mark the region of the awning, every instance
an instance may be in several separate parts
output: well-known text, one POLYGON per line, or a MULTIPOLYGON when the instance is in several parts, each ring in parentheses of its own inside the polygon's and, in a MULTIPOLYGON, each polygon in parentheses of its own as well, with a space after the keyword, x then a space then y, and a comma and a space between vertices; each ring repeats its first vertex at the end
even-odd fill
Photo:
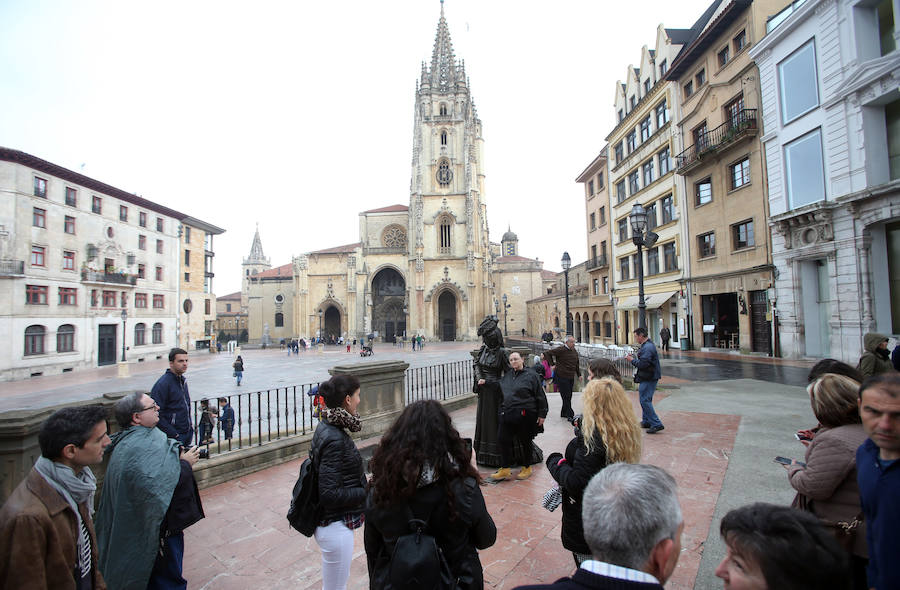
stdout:
MULTIPOLYGON (((658 293, 646 294, 645 299, 646 309, 656 309, 660 307, 679 292, 677 291, 658 293)), ((638 309, 638 296, 628 296, 620 298, 616 308, 623 310, 638 309)))

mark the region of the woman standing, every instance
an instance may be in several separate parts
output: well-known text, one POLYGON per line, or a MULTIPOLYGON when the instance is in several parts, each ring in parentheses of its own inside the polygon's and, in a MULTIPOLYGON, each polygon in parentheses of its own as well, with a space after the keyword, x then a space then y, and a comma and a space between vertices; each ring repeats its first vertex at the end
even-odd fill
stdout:
POLYGON ((349 433, 361 431, 361 424, 357 409, 360 402, 360 384, 358 379, 351 375, 338 375, 319 385, 319 394, 323 396, 326 406, 325 415, 317 427, 311 444, 310 458, 318 470, 320 521, 314 535, 322 553, 322 568, 323 590, 345 590, 348 579, 353 552, 353 530, 362 525, 366 482, 361 457, 349 433))
POLYGON ((483 573, 477 550, 489 547, 496 541, 496 527, 488 512, 479 486, 480 480, 477 470, 471 465, 471 454, 453 426, 450 417, 438 401, 428 400, 416 402, 408 406, 384 435, 374 453, 370 465, 373 476, 368 495, 364 538, 371 589, 381 589, 388 580, 393 550, 399 537, 411 532, 408 525, 410 514, 428 524, 423 532, 434 537, 446 560, 460 590, 483 588, 483 573))
POLYGON ((577 566, 587 559, 591 559, 591 552, 584 537, 582 522, 582 493, 592 477, 609 464, 618 462, 639 463, 641 456, 641 431, 631 403, 620 383, 611 377, 590 380, 583 391, 583 416, 580 421, 576 420, 575 436, 568 444, 564 455, 553 452, 547 459, 546 464, 553 478, 559 483, 562 494, 562 542, 564 547, 572 552, 577 566))
POLYGON ((244 369, 244 364, 241 355, 238 355, 233 365, 233 375, 236 379, 237 386, 240 386, 244 369))

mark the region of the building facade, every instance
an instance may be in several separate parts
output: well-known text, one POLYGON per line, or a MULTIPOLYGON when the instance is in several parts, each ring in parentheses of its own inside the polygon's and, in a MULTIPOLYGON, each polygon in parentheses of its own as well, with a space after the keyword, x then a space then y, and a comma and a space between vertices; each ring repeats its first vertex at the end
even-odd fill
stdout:
POLYGON ((216 348, 216 334, 215 325, 217 306, 213 287, 214 275, 214 236, 222 234, 224 230, 196 218, 187 217, 182 220, 180 231, 180 260, 182 264, 179 311, 180 315, 179 346, 188 351, 192 350, 216 348))
POLYGON ((241 299, 241 292, 237 292, 222 296, 216 298, 216 309, 215 332, 217 336, 216 341, 224 346, 231 340, 242 342, 249 340, 249 333, 247 319, 247 315, 242 306, 241 299))
POLYGON ((767 168, 775 276, 778 350, 784 358, 833 357, 854 365, 862 352, 863 334, 872 331, 896 335, 900 332, 900 103, 900 32, 897 27, 898 1, 805 0, 770 18, 767 35, 749 52, 759 67, 763 117, 762 134, 767 168))

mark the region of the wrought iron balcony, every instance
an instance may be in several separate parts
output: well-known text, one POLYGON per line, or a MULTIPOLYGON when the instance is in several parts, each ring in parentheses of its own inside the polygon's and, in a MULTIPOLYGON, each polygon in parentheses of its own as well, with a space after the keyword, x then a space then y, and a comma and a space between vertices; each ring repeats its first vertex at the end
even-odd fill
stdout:
POLYGON ((589 271, 598 268, 608 267, 608 263, 607 256, 604 254, 599 256, 588 259, 587 264, 587 270, 589 271))
POLYGON ((24 275, 24 261, 20 260, 0 260, 0 277, 8 277, 24 275))
POLYGON ((137 275, 122 273, 112 273, 100 271, 95 271, 88 269, 83 269, 81 273, 82 282, 93 283, 100 283, 136 286, 137 275))
POLYGON ((705 159, 714 155, 740 139, 758 133, 757 114, 757 109, 743 109, 728 121, 702 135, 696 143, 692 145, 676 156, 676 173, 682 176, 698 165, 705 159))

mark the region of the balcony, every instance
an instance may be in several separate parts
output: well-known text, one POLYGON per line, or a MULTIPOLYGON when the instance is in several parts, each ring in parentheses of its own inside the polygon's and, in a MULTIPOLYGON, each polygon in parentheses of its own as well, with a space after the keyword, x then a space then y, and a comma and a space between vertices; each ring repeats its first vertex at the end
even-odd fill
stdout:
POLYGON ((86 283, 97 283, 106 284, 127 285, 132 286, 136 285, 137 275, 123 273, 95 271, 88 269, 83 269, 81 275, 82 281, 86 283))
POLYGON ((20 260, 0 260, 0 277, 5 277, 24 276, 24 261, 20 260))
POLYGON ((757 109, 743 109, 734 117, 725 123, 705 133, 698 141, 676 156, 676 173, 680 175, 686 174, 706 159, 725 149, 730 145, 745 137, 754 136, 758 133, 757 114, 757 109))
POLYGON ((596 269, 606 267, 608 266, 607 256, 604 254, 597 257, 589 258, 586 263, 587 267, 586 270, 590 271, 596 269))

